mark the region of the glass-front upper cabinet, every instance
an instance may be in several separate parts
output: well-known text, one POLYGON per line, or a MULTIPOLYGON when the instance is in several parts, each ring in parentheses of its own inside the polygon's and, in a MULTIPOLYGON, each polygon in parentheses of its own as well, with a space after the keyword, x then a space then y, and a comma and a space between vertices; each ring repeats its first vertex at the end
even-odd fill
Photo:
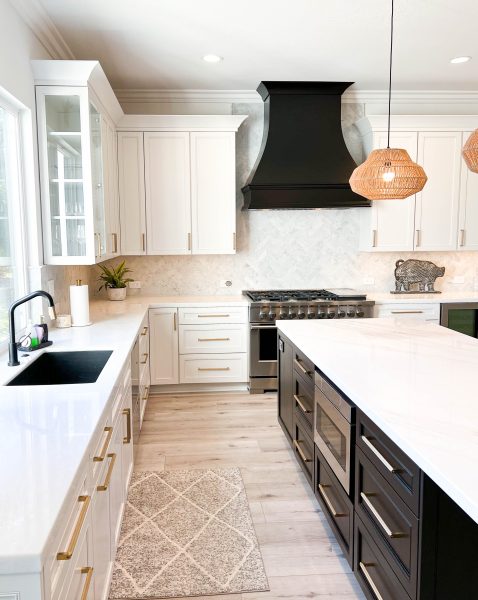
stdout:
POLYGON ((36 86, 41 184, 41 194, 43 221, 44 259, 46 264, 92 264, 106 258, 106 231, 103 189, 102 140, 101 116, 91 98, 88 87, 36 86))

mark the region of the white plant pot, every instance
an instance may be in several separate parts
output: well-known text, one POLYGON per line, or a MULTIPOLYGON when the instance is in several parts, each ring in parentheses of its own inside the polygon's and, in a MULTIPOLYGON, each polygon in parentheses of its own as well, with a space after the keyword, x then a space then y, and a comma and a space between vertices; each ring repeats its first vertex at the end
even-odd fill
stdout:
POLYGON ((107 290, 107 295, 109 299, 109 300, 116 301, 120 301, 125 299, 126 297, 127 288, 126 287, 122 288, 112 288, 108 287, 107 290))

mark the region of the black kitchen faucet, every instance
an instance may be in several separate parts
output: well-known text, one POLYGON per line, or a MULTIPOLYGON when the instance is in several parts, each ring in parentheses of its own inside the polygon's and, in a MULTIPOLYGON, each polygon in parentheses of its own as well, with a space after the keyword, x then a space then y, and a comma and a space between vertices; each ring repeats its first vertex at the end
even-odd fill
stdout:
POLYGON ((49 315, 51 319, 55 319, 56 316, 53 298, 50 294, 42 290, 38 290, 27 295, 13 302, 9 309, 9 331, 10 335, 9 346, 9 357, 8 366, 17 366, 20 364, 18 360, 18 348, 15 339, 15 327, 14 312, 17 307, 26 302, 36 297, 43 296, 49 301, 49 315))

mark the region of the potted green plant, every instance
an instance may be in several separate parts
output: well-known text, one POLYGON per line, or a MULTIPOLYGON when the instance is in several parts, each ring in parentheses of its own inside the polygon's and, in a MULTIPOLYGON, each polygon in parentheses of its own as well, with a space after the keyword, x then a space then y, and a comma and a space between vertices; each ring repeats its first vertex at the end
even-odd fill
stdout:
POLYGON ((132 270, 127 268, 124 260, 116 267, 109 268, 103 265, 98 265, 101 270, 98 280, 103 282, 98 291, 105 289, 110 300, 125 300, 127 288, 127 283, 134 280, 124 276, 132 270))

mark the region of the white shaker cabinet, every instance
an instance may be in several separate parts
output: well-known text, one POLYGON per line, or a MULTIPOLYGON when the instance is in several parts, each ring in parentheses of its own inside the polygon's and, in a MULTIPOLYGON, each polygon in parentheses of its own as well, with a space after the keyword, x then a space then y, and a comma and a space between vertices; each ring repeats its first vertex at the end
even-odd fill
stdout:
POLYGON ((121 251, 120 246, 120 228, 119 205, 118 180, 117 157, 117 149, 116 132, 114 124, 108 118, 103 118, 102 123, 103 154, 104 176, 104 192, 105 214, 106 254, 107 258, 112 258, 120 255, 121 251))
POLYGON ((118 176, 120 207, 121 239, 121 251, 123 255, 142 255, 146 253, 146 219, 144 173, 144 163, 143 132, 118 132, 117 136, 118 158, 118 176))
MULTIPOLYGON (((414 239, 415 206, 416 200, 415 195, 402 200, 391 200, 373 201, 370 209, 361 210, 361 249, 376 251, 396 251, 413 250, 414 239)), ((418 132, 391 132, 390 145, 394 147, 404 148, 409 154, 412 160, 417 161, 418 132)), ((373 145, 370 149, 387 148, 387 132, 378 132, 373 135, 373 145)))
MULTIPOLYGON (((478 175, 469 170, 463 159, 461 166, 461 179, 458 233, 458 250, 478 250, 478 175)), ((463 133, 463 145, 471 134, 471 130, 463 133)))
POLYGON ((418 141, 418 162, 425 170, 428 180, 423 190, 417 194, 416 205, 415 234, 415 250, 425 251, 446 250, 455 250, 457 245, 458 208, 460 185, 462 132, 445 132, 419 132, 418 141))
POLYGON ((194 132, 190 134, 191 144, 191 207, 192 229, 192 250, 194 254, 225 254, 234 253, 236 249, 235 155, 235 134, 231 132, 194 132))
MULTIPOLYGON (((171 255, 191 254, 191 208, 190 149, 189 132, 144 132, 144 141, 146 218, 147 222, 147 254, 171 255)), ((213 172, 210 168, 208 176, 213 177, 213 172)))
POLYGON ((150 309, 149 314, 150 338, 150 377, 151 385, 160 385, 175 384, 179 383, 178 352, 178 326, 177 307, 172 308, 162 308, 150 309))

